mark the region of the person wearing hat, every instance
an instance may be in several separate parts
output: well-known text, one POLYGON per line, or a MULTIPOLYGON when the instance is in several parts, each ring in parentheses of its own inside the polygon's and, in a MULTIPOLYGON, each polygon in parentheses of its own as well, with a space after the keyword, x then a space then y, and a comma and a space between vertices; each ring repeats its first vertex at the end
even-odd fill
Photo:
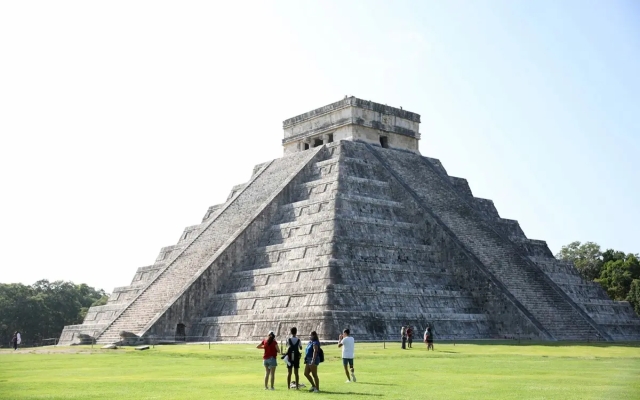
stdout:
POLYGON ((275 371, 277 366, 277 357, 280 351, 273 331, 269 331, 268 336, 256 347, 259 349, 264 349, 263 360, 263 365, 265 368, 265 376, 264 380, 265 390, 274 390, 275 371), (271 385, 269 389, 268 385, 269 377, 271 377, 270 381, 271 385))

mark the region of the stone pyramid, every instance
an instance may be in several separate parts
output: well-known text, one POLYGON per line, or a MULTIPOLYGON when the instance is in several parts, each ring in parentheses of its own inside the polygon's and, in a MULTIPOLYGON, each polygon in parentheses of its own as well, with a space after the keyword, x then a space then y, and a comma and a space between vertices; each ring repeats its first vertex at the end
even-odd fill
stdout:
POLYGON ((582 279, 572 265, 555 259, 544 241, 527 239, 517 221, 500 218, 492 201, 474 197, 465 179, 449 176, 439 160, 420 156, 418 149, 420 115, 407 111, 351 97, 285 121, 284 157, 256 166, 249 181, 233 188, 225 204, 209 207, 201 223, 186 228, 176 245, 164 247, 153 265, 139 268, 129 286, 114 289, 107 305, 90 308, 83 324, 64 327, 60 345, 94 338, 99 343, 120 342, 122 333, 137 343, 151 340, 226 341, 260 340, 270 329, 283 337, 293 325, 303 332, 316 330, 322 339, 333 339, 347 326, 358 340, 398 339, 401 325, 410 324, 421 330, 431 325, 439 339, 528 338, 538 340, 640 340, 640 320, 628 303, 611 301, 599 285, 582 279))

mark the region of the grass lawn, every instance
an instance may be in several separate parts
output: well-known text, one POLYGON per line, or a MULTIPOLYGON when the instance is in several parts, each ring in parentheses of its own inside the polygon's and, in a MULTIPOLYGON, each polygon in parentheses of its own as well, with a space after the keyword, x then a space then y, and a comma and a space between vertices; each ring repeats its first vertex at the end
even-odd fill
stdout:
MULTIPOLYGON (((11 350, 0 350, 0 399, 252 399, 292 399, 316 397, 331 399, 363 398, 422 399, 640 399, 640 349, 639 345, 513 345, 496 343, 486 344, 436 344, 436 352, 427 352, 421 342, 409 350, 399 350, 399 344, 365 343, 357 343, 355 364, 358 383, 346 383, 339 350, 336 345, 324 345, 325 361, 319 367, 321 394, 286 389, 286 369, 281 359, 276 373, 276 391, 263 391, 262 352, 251 345, 228 344, 204 345, 160 346, 144 351, 135 351, 130 348, 115 350, 92 350, 90 346, 23 349, 15 353, 11 350)), ((308 388, 310 383, 301 378, 308 388)))

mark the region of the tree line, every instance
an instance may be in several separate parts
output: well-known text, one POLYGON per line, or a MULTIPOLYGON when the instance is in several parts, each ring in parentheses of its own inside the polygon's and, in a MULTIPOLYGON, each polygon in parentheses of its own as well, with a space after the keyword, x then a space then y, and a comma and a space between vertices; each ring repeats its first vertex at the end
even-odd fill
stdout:
POLYGON ((54 338, 59 338, 64 326, 82 323, 90 306, 106 304, 108 297, 102 289, 96 289, 85 284, 77 284, 67 281, 55 281, 41 280, 31 285, 26 285, 18 283, 8 284, 0 284, 0 347, 8 347, 10 339, 15 331, 20 331, 23 344, 28 346, 41 344, 43 339, 54 338))
POLYGON ((585 280, 597 282, 603 287, 611 299, 621 301, 626 300, 632 305, 636 313, 640 315, 640 263, 638 254, 627 253, 610 249, 603 252, 598 244, 591 242, 583 243, 576 241, 562 247, 556 258, 572 262, 585 280))

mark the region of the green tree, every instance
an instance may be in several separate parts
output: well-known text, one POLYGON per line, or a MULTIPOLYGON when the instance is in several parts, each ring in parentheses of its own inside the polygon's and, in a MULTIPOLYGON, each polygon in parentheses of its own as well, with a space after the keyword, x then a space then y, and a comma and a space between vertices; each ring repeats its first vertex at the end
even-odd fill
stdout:
POLYGON ((109 296, 105 294, 100 298, 92 303, 91 306, 91 307, 98 306, 106 305, 109 299, 109 296))
POLYGON ((572 262, 581 275, 587 280, 592 281, 600 276, 603 263, 602 253, 599 245, 593 242, 586 242, 582 245, 580 241, 575 241, 561 248, 560 252, 556 254, 556 258, 572 262))
POLYGON ((640 263, 636 255, 632 254, 623 255, 625 254, 618 252, 612 257, 608 258, 608 261, 604 263, 600 277, 597 281, 603 286, 611 298, 615 300, 626 300, 630 292, 632 283, 636 279, 640 279, 640 263))
POLYGON ((603 264, 608 262, 611 261, 623 260, 624 261, 627 255, 624 252, 618 251, 611 249, 609 249, 602 253, 602 260, 603 264))
POLYGON ((640 279, 634 279, 631 284, 629 292, 627 296, 627 299, 633 307, 636 313, 640 316, 640 279))
POLYGON ((81 323, 86 315, 86 310, 96 301, 106 296, 103 290, 97 290, 85 284, 77 285, 71 282, 60 281, 50 282, 46 280, 41 280, 30 286, 19 284, 0 284, 0 345, 7 345, 12 334, 16 329, 21 332, 23 340, 26 344, 38 343, 41 339, 59 336, 64 326, 81 323))

